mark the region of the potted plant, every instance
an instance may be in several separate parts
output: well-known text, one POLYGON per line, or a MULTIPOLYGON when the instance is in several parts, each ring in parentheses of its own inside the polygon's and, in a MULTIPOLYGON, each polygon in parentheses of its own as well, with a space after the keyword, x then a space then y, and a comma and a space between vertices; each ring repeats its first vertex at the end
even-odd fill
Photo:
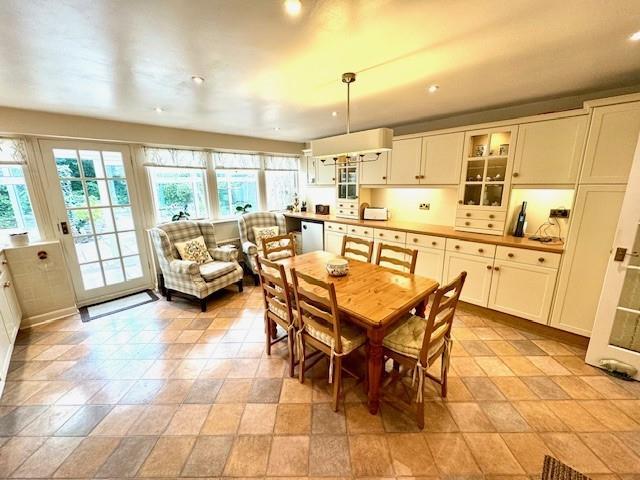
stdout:
POLYGON ((184 210, 182 210, 172 216, 172 221, 188 220, 190 216, 190 215, 187 211, 187 205, 185 205, 184 210))
POLYGON ((236 212, 240 214, 243 214, 248 213, 252 206, 251 204, 247 203, 240 202, 240 204, 235 207, 236 212))

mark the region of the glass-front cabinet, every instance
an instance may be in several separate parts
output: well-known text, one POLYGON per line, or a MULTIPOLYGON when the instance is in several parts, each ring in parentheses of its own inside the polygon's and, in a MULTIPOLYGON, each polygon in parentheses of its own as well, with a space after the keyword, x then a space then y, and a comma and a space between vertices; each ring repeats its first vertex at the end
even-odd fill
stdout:
POLYGON ((500 128, 467 132, 465 140, 464 158, 461 176, 456 223, 456 229, 461 230, 502 235, 504 231, 511 173, 513 161, 514 145, 517 131, 517 127, 504 127, 500 128))
POLYGON ((336 208, 336 216, 351 218, 359 218, 359 195, 358 172, 358 164, 338 160, 336 167, 336 193, 337 197, 336 208))

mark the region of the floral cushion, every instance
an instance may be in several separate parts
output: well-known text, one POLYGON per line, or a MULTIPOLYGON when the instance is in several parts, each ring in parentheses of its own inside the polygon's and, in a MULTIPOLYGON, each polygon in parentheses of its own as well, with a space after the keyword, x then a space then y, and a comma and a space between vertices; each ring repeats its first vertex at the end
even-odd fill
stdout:
MULTIPOLYGON (((386 335, 383 341, 384 347, 396 352, 416 358, 418 358, 420 353, 427 325, 427 319, 415 315, 411 315, 395 329, 386 335)), ((436 344, 432 346, 433 351, 437 351, 444 342, 444 332, 435 331, 432 337, 439 337, 436 344)))
MULTIPOLYGON (((341 323, 341 335, 342 353, 348 353, 358 348, 366 342, 366 333, 360 329, 348 323, 341 323)), ((311 336, 332 348, 335 346, 335 340, 333 335, 329 335, 324 332, 313 327, 311 324, 305 323, 304 326, 305 331, 311 336)))
POLYGON ((262 251, 262 238, 266 238, 275 236, 279 235, 279 226, 269 226, 267 227, 253 227, 255 241, 258 251, 262 251))
POLYGON ((195 262, 201 265, 202 264, 209 262, 213 260, 207 249, 203 236, 200 236, 193 239, 188 240, 184 242, 175 242, 174 245, 182 259, 195 262))

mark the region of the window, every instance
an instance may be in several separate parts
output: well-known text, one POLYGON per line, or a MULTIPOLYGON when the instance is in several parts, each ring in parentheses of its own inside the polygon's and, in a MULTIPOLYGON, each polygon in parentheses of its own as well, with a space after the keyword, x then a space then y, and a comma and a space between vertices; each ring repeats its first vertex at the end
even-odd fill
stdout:
POLYGON ((238 214, 237 207, 243 207, 250 205, 246 210, 256 210, 259 208, 258 199, 258 172, 249 170, 216 170, 219 212, 220 219, 238 214))
POLYGON ((206 178, 207 152, 175 149, 145 148, 145 164, 148 169, 154 203, 156 222, 163 222, 169 221, 181 212, 187 212, 191 219, 209 218, 206 178))
POLYGON ((31 240, 39 239, 39 233, 29 194, 23 168, 26 161, 25 147, 21 140, 16 139, 0 138, 0 244, 9 244, 9 235, 13 233, 28 232, 31 240))
POLYGON ((214 157, 216 171, 219 217, 223 218, 233 216, 244 211, 259 210, 259 205, 258 173, 260 168, 260 156, 253 154, 247 154, 215 152, 214 157))
POLYGON ((298 159, 294 157, 288 157, 264 156, 265 180, 267 196, 267 210, 284 210, 287 206, 292 204, 294 196, 297 192, 298 168, 298 159))
POLYGON ((189 213, 192 219, 208 218, 205 170, 193 169, 183 169, 168 167, 150 167, 149 170, 155 207, 156 218, 158 222, 170 221, 172 217, 181 211, 189 213))

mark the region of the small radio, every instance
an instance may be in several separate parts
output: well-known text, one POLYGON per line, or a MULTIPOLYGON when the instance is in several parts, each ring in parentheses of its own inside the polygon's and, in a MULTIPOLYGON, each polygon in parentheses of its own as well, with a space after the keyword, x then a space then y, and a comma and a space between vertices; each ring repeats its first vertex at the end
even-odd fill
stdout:
POLYGON ((319 205, 315 205, 315 213, 321 215, 329 215, 330 211, 329 205, 323 205, 317 204, 319 205))

